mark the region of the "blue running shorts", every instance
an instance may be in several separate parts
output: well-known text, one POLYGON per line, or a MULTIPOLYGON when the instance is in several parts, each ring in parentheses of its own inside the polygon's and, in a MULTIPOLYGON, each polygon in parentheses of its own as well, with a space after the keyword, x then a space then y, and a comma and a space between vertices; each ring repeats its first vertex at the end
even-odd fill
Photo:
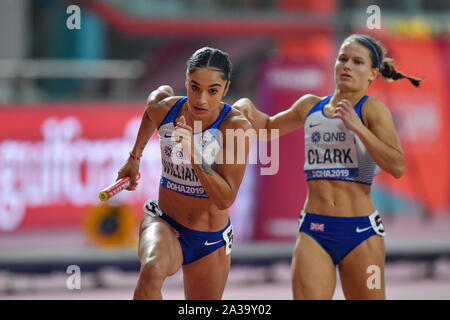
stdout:
POLYGON ((180 243, 183 255, 183 265, 191 263, 211 253, 224 246, 226 246, 226 255, 230 254, 231 252, 233 237, 233 230, 230 218, 226 227, 219 231, 213 232, 198 231, 187 228, 183 226, 161 210, 157 200, 147 200, 143 206, 143 211, 153 217, 159 217, 166 221, 174 230, 180 243))

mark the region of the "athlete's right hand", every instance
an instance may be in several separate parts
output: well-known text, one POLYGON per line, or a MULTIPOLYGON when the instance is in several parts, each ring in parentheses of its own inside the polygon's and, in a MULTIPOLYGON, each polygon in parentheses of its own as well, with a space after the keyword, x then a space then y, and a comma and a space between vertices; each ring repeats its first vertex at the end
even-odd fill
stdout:
POLYGON ((140 161, 136 159, 129 157, 126 163, 122 166, 118 172, 118 175, 116 181, 124 177, 130 177, 130 186, 125 190, 132 191, 136 189, 138 184, 136 181, 136 176, 139 171, 140 161))

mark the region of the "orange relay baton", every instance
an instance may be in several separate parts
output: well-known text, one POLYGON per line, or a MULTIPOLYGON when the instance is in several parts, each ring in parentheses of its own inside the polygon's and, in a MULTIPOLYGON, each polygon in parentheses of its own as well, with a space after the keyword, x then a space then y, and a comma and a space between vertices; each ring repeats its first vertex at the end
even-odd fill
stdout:
MULTIPOLYGON (((130 177, 123 177, 123 178, 117 181, 111 185, 104 189, 99 193, 99 197, 101 201, 106 201, 120 192, 129 187, 131 181, 130 177)), ((140 172, 138 172, 136 176, 136 181, 138 181, 139 180, 141 176, 140 172)))

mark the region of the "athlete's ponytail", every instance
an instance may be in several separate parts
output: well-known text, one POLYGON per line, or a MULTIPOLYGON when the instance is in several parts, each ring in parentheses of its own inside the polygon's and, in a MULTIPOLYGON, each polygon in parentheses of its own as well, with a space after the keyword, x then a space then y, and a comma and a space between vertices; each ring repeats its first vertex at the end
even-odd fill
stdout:
POLYGON ((422 79, 416 78, 409 76, 406 75, 396 70, 394 63, 394 59, 386 57, 382 61, 380 68, 380 72, 383 77, 384 78, 388 80, 391 79, 395 81, 396 80, 404 79, 405 78, 409 80, 415 87, 420 87, 420 82, 424 80, 422 79))
POLYGON ((354 40, 368 49, 369 49, 373 68, 378 68, 383 78, 388 81, 394 81, 402 79, 408 79, 414 87, 419 87, 423 79, 421 79, 405 75, 405 74, 396 70, 393 59, 387 56, 387 50, 380 41, 372 37, 367 35, 362 35, 357 34, 349 36, 346 40, 354 40))

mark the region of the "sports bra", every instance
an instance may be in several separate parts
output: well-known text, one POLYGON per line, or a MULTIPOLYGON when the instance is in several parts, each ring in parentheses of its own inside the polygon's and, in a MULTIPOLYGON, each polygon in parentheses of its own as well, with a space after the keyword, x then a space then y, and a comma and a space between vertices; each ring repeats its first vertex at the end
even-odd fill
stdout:
MULTIPOLYGON (((182 194, 188 196, 202 198, 208 198, 207 194, 190 162, 186 158, 182 151, 181 144, 176 142, 172 139, 173 132, 176 126, 175 119, 181 108, 186 101, 188 97, 181 97, 173 106, 169 111, 159 126, 158 131, 161 151, 162 171, 160 182, 161 186, 168 189, 182 194)), ((214 163, 215 157, 220 153, 218 152, 222 147, 219 137, 219 128, 231 109, 230 105, 224 103, 224 107, 215 121, 206 129, 198 133, 194 133, 195 146, 202 149, 202 159, 210 164, 214 163)))
MULTIPOLYGON (((311 110, 306 117, 304 125, 305 155, 304 171, 306 175, 306 180, 322 179, 348 181, 371 185, 374 177, 381 171, 357 135, 346 127, 341 119, 326 116, 323 109, 325 105, 329 102, 333 95, 330 95, 317 103, 311 110)), ((361 109, 363 104, 369 96, 365 96, 353 107, 362 122, 361 109)))

